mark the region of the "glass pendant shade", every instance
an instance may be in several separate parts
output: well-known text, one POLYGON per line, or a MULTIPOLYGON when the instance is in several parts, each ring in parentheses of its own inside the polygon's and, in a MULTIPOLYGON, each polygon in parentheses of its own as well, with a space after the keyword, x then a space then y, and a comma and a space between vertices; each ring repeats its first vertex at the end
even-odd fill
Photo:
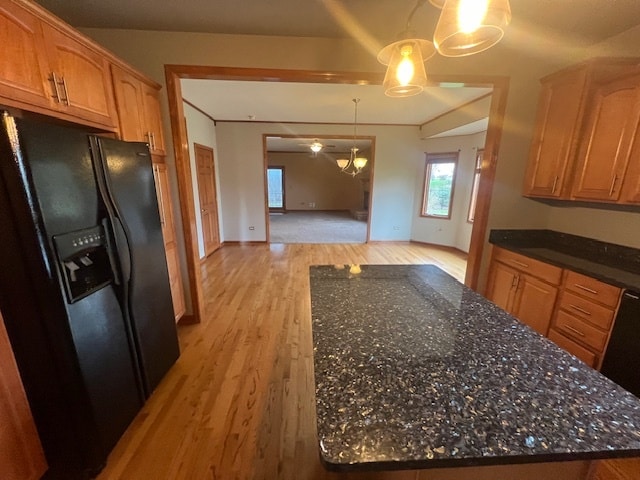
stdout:
POLYGON ((343 170, 349 165, 350 160, 348 159, 337 159, 336 162, 339 168, 343 170))
POLYGON ((380 63, 387 65, 387 69, 383 84, 386 96, 397 97, 404 97, 419 94, 427 84, 427 79, 424 62, 435 54, 435 47, 430 41, 421 39, 403 39, 388 45, 379 52, 377 58, 380 63))
POLYGON ((320 152, 323 146, 322 144, 316 141, 310 145, 310 148, 313 153, 317 153, 320 152))
POLYGON ((434 44, 441 55, 451 57, 471 55, 486 50, 501 40, 504 34, 504 30, 511 21, 511 12, 508 0, 446 0, 434 34, 434 44))
POLYGON ((354 166, 359 170, 360 170, 365 167, 367 163, 367 159, 364 157, 355 157, 353 161, 354 166))

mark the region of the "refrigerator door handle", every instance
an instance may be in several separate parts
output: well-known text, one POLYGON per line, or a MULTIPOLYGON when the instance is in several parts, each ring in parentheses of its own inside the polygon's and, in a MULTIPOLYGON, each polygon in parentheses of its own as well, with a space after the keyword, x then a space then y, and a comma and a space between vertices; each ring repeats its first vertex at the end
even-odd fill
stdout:
POLYGON ((115 256, 115 248, 114 244, 115 240, 115 233, 108 219, 104 218, 101 222, 105 233, 105 237, 107 250, 108 259, 113 276, 114 283, 117 285, 121 284, 119 271, 117 266, 117 262, 115 256))
POLYGON ((119 254, 120 259, 122 278, 123 283, 128 283, 131 278, 131 272, 132 268, 131 255, 126 233, 123 225, 119 218, 112 218, 114 226, 116 248, 120 255, 119 254))

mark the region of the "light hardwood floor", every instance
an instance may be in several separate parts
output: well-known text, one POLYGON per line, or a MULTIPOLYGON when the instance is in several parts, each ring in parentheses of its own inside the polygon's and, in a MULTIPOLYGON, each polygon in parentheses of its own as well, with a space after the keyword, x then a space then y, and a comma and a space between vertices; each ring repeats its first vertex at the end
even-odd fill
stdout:
POLYGON ((513 471, 497 468, 392 472, 373 474, 329 474, 319 463, 315 427, 314 388, 308 266, 322 264, 394 264, 433 263, 462 281, 466 262, 463 254, 452 250, 413 244, 384 244, 355 245, 278 245, 226 246, 210 256, 202 266, 207 305, 206 319, 202 324, 179 327, 181 356, 115 448, 99 480, 221 479, 226 480, 262 479, 303 480, 370 479, 415 480, 419 479, 496 480, 500 479, 583 478, 586 464, 545 464, 547 469, 513 471))

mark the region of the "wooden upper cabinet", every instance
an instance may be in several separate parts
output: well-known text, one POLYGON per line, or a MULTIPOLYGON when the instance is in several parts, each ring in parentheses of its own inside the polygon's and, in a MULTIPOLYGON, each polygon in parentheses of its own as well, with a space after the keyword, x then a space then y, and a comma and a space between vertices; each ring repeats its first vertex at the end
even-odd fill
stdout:
POLYGON ((144 129, 150 144, 151 151, 156 154, 165 155, 165 149, 164 138, 162 128, 162 121, 159 97, 159 88, 141 81, 142 105, 144 113, 143 120, 144 129))
POLYGON ((572 197, 577 199, 586 200, 617 201, 620 196, 621 188, 630 158, 634 141, 640 120, 640 75, 636 74, 602 85, 596 92, 588 114, 587 123, 577 166, 572 197))
POLYGON ((53 85, 48 82, 50 72, 46 56, 42 54, 45 49, 40 20, 35 17, 12 2, 1 2, 0 7, 0 45, 2 45, 2 68, 0 68, 0 97, 4 103, 15 105, 15 102, 23 102, 31 105, 49 108, 53 105, 53 85))
MULTIPOLYGON (((602 58, 588 61, 553 74, 543 79, 534 134, 523 184, 523 196, 568 200, 595 200, 615 202, 618 196, 609 194, 612 181, 618 172, 601 176, 602 169, 611 168, 598 160, 603 155, 610 156, 613 147, 615 156, 617 144, 612 147, 610 141, 616 137, 615 129, 620 130, 621 118, 633 105, 625 105, 622 111, 617 110, 633 94, 613 91, 626 89, 616 83, 621 79, 638 71, 638 58, 602 58)), ((619 193, 622 178, 618 175, 613 193, 619 193)))
POLYGON ((0 44, 2 48, 2 66, 0 70, 0 103, 25 110, 32 111, 79 123, 83 123, 114 132, 116 126, 115 109, 107 53, 38 6, 26 1, 0 0, 0 44))
POLYGON ((47 469, 47 465, 33 418, 30 410, 5 328, 4 322, 0 313, 0 477, 4 480, 39 480, 47 469))
POLYGON ((105 57, 89 48, 76 39, 44 23, 43 32, 52 69, 52 75, 55 75, 56 94, 59 99, 60 109, 66 113, 98 123, 110 126, 115 126, 114 121, 115 116, 112 91, 111 77, 109 71, 109 63, 105 57))
POLYGON ((570 161, 575 153, 576 139, 580 129, 580 121, 584 95, 587 87, 587 66, 570 70, 543 79, 533 142, 531 147, 529 161, 523 188, 524 195, 557 198, 566 196, 570 161))
POLYGON ((111 66, 121 134, 122 140, 146 142, 149 146, 151 153, 158 155, 165 155, 165 150, 159 99, 159 86, 142 80, 137 76, 115 65, 111 66))
POLYGON ((145 141, 142 120, 142 113, 140 109, 141 100, 140 81, 135 77, 119 67, 112 65, 111 67, 115 98, 118 115, 121 139, 127 141, 145 141))

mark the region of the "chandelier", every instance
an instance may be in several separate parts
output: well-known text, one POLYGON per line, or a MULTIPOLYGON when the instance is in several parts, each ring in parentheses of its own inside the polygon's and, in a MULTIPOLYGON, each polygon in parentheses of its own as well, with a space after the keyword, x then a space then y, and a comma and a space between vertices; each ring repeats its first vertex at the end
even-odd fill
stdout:
POLYGON ((354 102, 354 126, 353 145, 350 150, 350 158, 340 158, 336 160, 336 162, 341 171, 354 177, 361 172, 361 170, 366 166, 368 159, 357 154, 359 150, 356 145, 357 131, 357 117, 359 98, 355 98, 351 100, 354 102))
POLYGON ((404 97, 419 94, 427 84, 427 80, 424 62, 433 56, 437 52, 444 56, 451 57, 466 56, 481 52, 491 47, 502 39, 505 29, 511 21, 509 0, 429 0, 432 5, 442 9, 434 34, 433 41, 417 38, 410 26, 414 14, 427 0, 418 0, 408 17, 405 30, 398 35, 398 41, 389 44, 380 51, 377 58, 380 63, 388 66, 383 83, 387 97, 404 97))

